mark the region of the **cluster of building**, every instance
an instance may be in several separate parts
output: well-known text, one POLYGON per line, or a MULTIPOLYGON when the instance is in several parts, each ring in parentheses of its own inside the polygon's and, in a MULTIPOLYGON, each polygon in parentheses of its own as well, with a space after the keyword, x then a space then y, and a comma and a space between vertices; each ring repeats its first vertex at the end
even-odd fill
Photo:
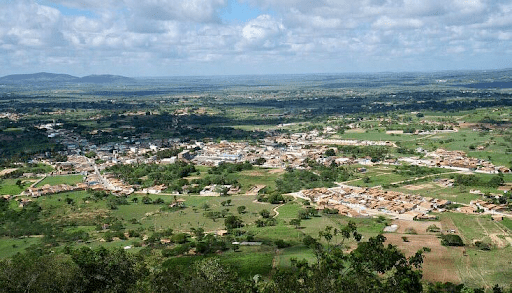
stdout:
POLYGON ((21 117, 25 116, 24 115, 16 113, 5 112, 1 112, 3 113, 0 113, 0 119, 4 119, 6 118, 12 121, 18 121, 21 117))
POLYGON ((203 190, 200 191, 200 195, 205 196, 221 196, 223 192, 227 195, 232 195, 236 194, 240 192, 240 188, 239 186, 227 185, 220 185, 212 184, 214 185, 209 185, 204 187, 203 190))
POLYGON ((339 214, 355 217, 368 216, 381 213, 398 215, 407 213, 413 217, 422 217, 426 214, 432 211, 443 211, 443 209, 450 201, 437 199, 415 195, 392 191, 388 191, 378 188, 365 188, 343 185, 343 186, 332 188, 318 188, 300 191, 297 195, 302 198, 310 200, 317 204, 318 208, 322 210, 327 208, 337 210, 339 214))
POLYGON ((463 171, 472 171, 480 173, 484 173, 495 174, 500 172, 503 173, 509 173, 510 169, 504 166, 495 166, 492 162, 481 159, 469 157, 467 155, 464 151, 450 151, 442 149, 438 149, 434 152, 430 152, 420 149, 416 150, 425 154, 425 158, 422 159, 405 157, 398 160, 414 165, 445 168, 463 171))
POLYGON ((305 141, 298 138, 289 138, 281 136, 274 139, 264 139, 261 143, 257 145, 244 142, 231 142, 223 141, 219 143, 212 142, 208 143, 197 142, 193 147, 199 147, 199 149, 190 161, 199 165, 215 166, 221 163, 226 162, 234 163, 247 161, 254 163, 262 159, 261 166, 269 168, 284 168, 288 167, 297 168, 302 168, 306 165, 306 161, 310 160, 327 165, 329 165, 334 162, 338 165, 347 164, 369 164, 371 159, 367 158, 356 159, 345 157, 326 157, 325 152, 332 147, 328 146, 333 144, 342 145, 357 145, 361 146, 374 145, 390 145, 386 142, 378 142, 351 140, 326 140, 317 146, 318 141, 305 141))
POLYGON ((55 194, 64 192, 68 192, 78 190, 84 190, 88 188, 88 184, 84 183, 79 183, 75 185, 62 184, 56 185, 51 185, 47 184, 40 187, 30 187, 24 191, 23 191, 22 195, 25 195, 33 197, 39 197, 45 195, 55 194))
POLYGON ((474 213, 478 210, 483 210, 483 212, 487 213, 496 214, 500 214, 509 211, 509 207, 505 204, 494 204, 490 202, 482 200, 474 200, 470 202, 470 207, 473 208, 474 213))

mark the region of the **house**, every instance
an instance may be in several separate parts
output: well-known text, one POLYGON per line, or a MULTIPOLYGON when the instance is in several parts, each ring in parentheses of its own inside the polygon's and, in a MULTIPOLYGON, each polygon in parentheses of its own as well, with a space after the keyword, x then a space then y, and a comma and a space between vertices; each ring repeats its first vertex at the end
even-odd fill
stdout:
POLYGON ((492 215, 491 219, 494 221, 501 221, 503 220, 503 216, 502 215, 498 215, 494 214, 496 215, 492 215))
POLYGON ((148 188, 141 191, 143 192, 151 194, 159 194, 164 190, 168 187, 167 186, 163 184, 162 185, 158 185, 151 187, 148 188))

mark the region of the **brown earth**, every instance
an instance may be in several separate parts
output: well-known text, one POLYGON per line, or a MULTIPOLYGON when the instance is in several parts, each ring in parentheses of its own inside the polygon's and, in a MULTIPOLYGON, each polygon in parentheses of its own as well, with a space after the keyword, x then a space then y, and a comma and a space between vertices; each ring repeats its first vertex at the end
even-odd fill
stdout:
POLYGON ((411 190, 415 191, 413 190, 429 189, 434 187, 433 184, 432 184, 426 183, 428 184, 412 185, 407 185, 403 187, 406 189, 411 190))
POLYGON ((424 247, 428 247, 432 251, 424 253, 423 274, 423 278, 428 281, 435 282, 447 282, 460 283, 461 281, 458 271, 455 264, 457 257, 463 257, 463 248, 446 247, 441 245, 441 240, 437 238, 436 233, 425 232, 429 225, 435 225, 443 230, 456 228, 453 222, 447 222, 445 226, 441 221, 417 221, 395 220, 391 223, 399 226, 396 233, 387 233, 383 235, 387 238, 386 242, 397 246, 407 256, 411 256, 424 247), (410 234, 405 234, 405 231, 410 228, 414 229, 418 235, 410 234), (408 242, 404 242, 402 237, 407 237, 408 242))
POLYGON ((448 248, 440 244, 440 240, 433 234, 414 235, 397 233, 389 233, 384 235, 387 239, 386 243, 390 243, 397 246, 406 256, 411 256, 424 247, 428 247, 432 251, 424 253, 424 262, 422 267, 423 271, 423 279, 432 282, 445 282, 460 283, 461 281, 455 264, 457 257, 463 257, 463 248, 458 248, 452 247, 448 248), (408 237, 408 242, 402 241, 402 236, 408 237), (451 253, 458 250, 460 252, 451 253))
POLYGON ((9 169, 5 169, 1 171, 0 172, 0 176, 4 176, 5 175, 13 172, 17 170, 17 168, 7 168, 9 169))
POLYGON ((283 169, 272 169, 267 172, 270 174, 280 174, 285 172, 285 170, 283 169))
POLYGON ((434 224, 435 225, 440 228, 442 228, 441 222, 437 221, 415 221, 399 220, 395 220, 391 223, 398 225, 398 229, 397 229, 396 233, 405 233, 405 231, 409 228, 410 228, 414 229, 417 233, 418 234, 433 234, 431 233, 427 233, 426 230, 429 226, 434 224))

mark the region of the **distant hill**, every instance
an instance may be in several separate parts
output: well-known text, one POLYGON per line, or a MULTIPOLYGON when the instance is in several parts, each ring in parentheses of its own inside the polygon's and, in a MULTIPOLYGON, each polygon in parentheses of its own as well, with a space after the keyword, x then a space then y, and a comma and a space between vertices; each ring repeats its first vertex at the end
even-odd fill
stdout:
POLYGON ((63 83, 61 82, 70 83, 110 83, 133 82, 134 79, 122 76, 114 75, 90 75, 83 77, 78 77, 66 74, 56 74, 52 73, 40 72, 41 73, 27 74, 22 74, 8 75, 0 78, 0 84, 21 83, 63 83))
POLYGON ((127 82, 131 82, 135 80, 132 78, 122 76, 114 75, 91 75, 80 78, 78 82, 85 83, 114 83, 127 82))
POLYGON ((78 77, 66 74, 57 74, 42 72, 38 73, 32 74, 18 74, 5 76, 0 78, 0 83, 13 83, 34 82, 74 82, 80 79, 78 77))

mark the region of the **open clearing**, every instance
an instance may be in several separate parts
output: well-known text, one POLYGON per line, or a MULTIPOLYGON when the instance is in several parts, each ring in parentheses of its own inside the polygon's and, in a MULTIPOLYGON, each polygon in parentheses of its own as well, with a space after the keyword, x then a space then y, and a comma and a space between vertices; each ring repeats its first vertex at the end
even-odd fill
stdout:
POLYGON ((448 229, 438 221, 414 221, 396 220, 391 223, 399 226, 396 233, 386 233, 387 242, 395 245, 408 256, 414 255, 416 252, 424 247, 428 247, 432 251, 424 253, 425 257, 423 265, 423 275, 425 280, 436 282, 448 282, 459 283, 461 280, 457 272, 457 268, 455 264, 456 258, 462 256, 463 248, 443 247, 439 238, 433 233, 426 232, 427 226, 434 225, 443 229, 448 229), (413 229, 418 234, 408 234, 404 232, 409 229, 413 229), (404 242, 402 237, 407 237, 408 242, 404 242))
POLYGON ((425 189, 429 189, 434 188, 434 185, 432 184, 421 184, 419 185, 407 185, 403 187, 406 189, 411 190, 413 191, 425 189))
POLYGON ((448 248, 441 245, 440 240, 435 235, 431 234, 416 235, 397 233, 389 233, 385 234, 387 241, 385 242, 395 245, 407 256, 411 256, 424 247, 428 247, 432 250, 424 254, 425 256, 423 266, 423 278, 428 281, 437 282, 447 282, 460 283, 461 281, 455 265, 456 257, 450 250, 457 250, 459 255, 462 256, 462 248, 448 248), (402 236, 408 237, 408 242, 402 241, 402 236))

